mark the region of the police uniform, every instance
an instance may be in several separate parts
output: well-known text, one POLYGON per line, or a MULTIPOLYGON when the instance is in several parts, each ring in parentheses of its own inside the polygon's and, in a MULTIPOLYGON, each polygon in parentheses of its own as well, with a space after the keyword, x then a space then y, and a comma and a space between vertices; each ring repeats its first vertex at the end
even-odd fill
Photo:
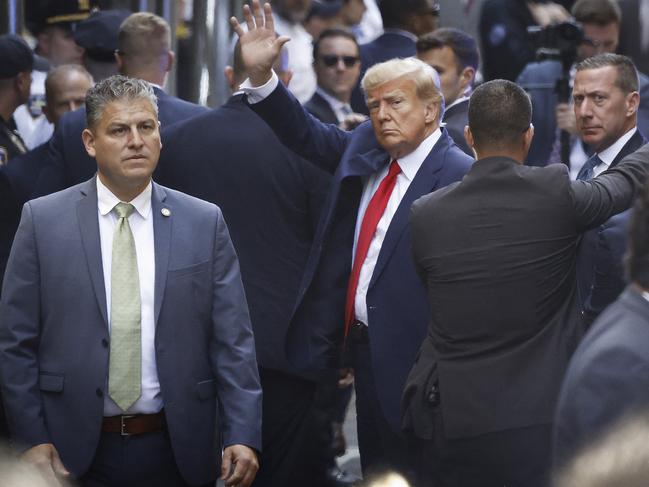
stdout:
MULTIPOLYGON (((17 128, 29 150, 34 148, 47 141, 52 135, 54 127, 46 118, 42 110, 45 103, 45 81, 50 65, 37 63, 33 72, 33 76, 30 97, 27 103, 17 109, 14 115, 17 128)), ((91 0, 37 0, 35 1, 27 2, 25 15, 28 28, 35 37, 48 26, 57 26, 74 31, 78 22, 87 18, 90 14, 91 0)))
MULTIPOLYGON (((33 67, 34 57, 29 47, 20 37, 13 35, 4 35, 0 37, 0 59, 2 59, 2 63, 0 63, 0 79, 10 79, 15 77, 22 72, 31 72, 33 67)), ((13 116, 6 120, 0 115, 0 166, 5 165, 9 159, 17 155, 25 153, 27 150, 25 143, 16 130, 16 125, 13 116)))

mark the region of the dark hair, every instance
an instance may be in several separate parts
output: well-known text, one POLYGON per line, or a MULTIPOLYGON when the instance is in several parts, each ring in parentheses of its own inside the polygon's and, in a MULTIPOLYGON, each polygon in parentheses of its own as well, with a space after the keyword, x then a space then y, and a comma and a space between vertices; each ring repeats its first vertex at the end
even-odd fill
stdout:
POLYGON ((339 28, 331 28, 323 31, 320 35, 313 43, 313 59, 315 63, 318 57, 319 49, 321 41, 326 38, 342 37, 352 41, 356 46, 358 55, 359 50, 359 46, 356 38, 353 33, 347 30, 339 28))
POLYGON ((576 65, 576 70, 579 71, 601 68, 611 66, 617 68, 617 75, 615 85, 619 87, 625 95, 638 90, 639 86, 638 74, 634 64, 629 57, 623 55, 608 53, 603 53, 586 59, 576 65))
POLYGON ((613 23, 620 24, 622 15, 620 8, 616 0, 577 0, 573 6, 571 12, 576 21, 581 23, 592 24, 603 26, 613 23))
POLYGON ((479 62, 479 53, 477 44, 474 38, 463 31, 455 28, 439 28, 432 32, 423 35, 418 38, 416 45, 417 53, 425 52, 434 49, 439 49, 445 47, 449 47, 453 52, 457 60, 458 68, 458 73, 468 66, 477 71, 479 62))
POLYGON ((626 267, 628 275, 631 281, 638 284, 645 289, 649 289, 649 187, 646 181, 635 202, 630 224, 629 234, 628 253, 626 257, 626 267))
POLYGON ((410 16, 422 14, 432 10, 439 12, 439 2, 436 0, 379 0, 378 5, 384 28, 403 28, 408 22, 410 16))
POLYGON ((521 87, 510 81, 501 79, 497 79, 485 83, 476 88, 469 99, 468 118, 468 124, 472 133, 476 149, 493 148, 506 148, 520 140, 521 135, 530 127, 532 111, 531 101, 528 95, 521 87))

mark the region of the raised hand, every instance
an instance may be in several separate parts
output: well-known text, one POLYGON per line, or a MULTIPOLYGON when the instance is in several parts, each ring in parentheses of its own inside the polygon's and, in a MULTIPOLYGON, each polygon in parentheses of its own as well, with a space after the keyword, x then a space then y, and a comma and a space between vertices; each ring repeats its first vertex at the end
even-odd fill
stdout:
POLYGON ((244 67, 253 86, 260 86, 267 82, 271 76, 272 67, 280 55, 282 46, 291 39, 285 36, 277 37, 274 28, 274 23, 270 3, 265 3, 262 10, 259 0, 252 0, 252 9, 247 5, 243 5, 243 15, 247 28, 246 32, 235 17, 231 17, 230 22, 239 39, 244 67))

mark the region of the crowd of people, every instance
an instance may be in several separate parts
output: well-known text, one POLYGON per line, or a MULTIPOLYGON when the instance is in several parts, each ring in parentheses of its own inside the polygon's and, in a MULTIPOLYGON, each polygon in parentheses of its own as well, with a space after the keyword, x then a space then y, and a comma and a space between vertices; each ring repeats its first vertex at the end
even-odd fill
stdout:
POLYGON ((649 413, 649 357, 645 351, 649 313, 649 106, 649 80, 637 68, 649 42, 649 2, 618 0, 456 2, 466 16, 481 9, 473 28, 444 19, 445 2, 423 0, 252 0, 232 20, 232 61, 223 71, 232 96, 213 110, 165 93, 165 83, 175 61, 169 24, 154 13, 91 9, 93 2, 43 1, 26 15, 35 48, 16 35, 0 35, 0 440, 11 446, 11 460, 0 459, 14 475, 36 475, 43 485, 117 486, 213 486, 219 476, 227 487, 391 485, 425 487, 629 486, 646 484, 648 450, 638 439, 649 413), (530 24, 546 29, 546 42, 563 24, 580 32, 566 49, 573 58, 532 59, 520 36, 530 24), (342 425, 353 393, 363 481, 347 475, 335 461, 346 450, 342 425), (633 11, 636 38, 622 29, 633 11))

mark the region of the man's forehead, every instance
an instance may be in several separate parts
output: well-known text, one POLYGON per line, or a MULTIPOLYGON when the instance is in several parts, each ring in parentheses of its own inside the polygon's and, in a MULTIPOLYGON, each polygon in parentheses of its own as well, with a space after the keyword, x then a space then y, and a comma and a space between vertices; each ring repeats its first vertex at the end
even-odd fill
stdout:
POLYGON ((400 77, 386 82, 376 87, 368 92, 368 99, 387 98, 411 93, 414 89, 414 81, 406 77, 400 77))
POLYGON ((575 76, 575 86, 586 84, 590 86, 595 85, 608 87, 612 84, 615 84, 617 77, 617 69, 613 66, 603 66, 598 68, 578 70, 575 76))
POLYGON ((103 111, 101 119, 109 123, 130 122, 136 120, 140 121, 150 119, 157 121, 157 115, 152 105, 149 101, 140 99, 132 100, 116 100, 107 103, 103 111))

